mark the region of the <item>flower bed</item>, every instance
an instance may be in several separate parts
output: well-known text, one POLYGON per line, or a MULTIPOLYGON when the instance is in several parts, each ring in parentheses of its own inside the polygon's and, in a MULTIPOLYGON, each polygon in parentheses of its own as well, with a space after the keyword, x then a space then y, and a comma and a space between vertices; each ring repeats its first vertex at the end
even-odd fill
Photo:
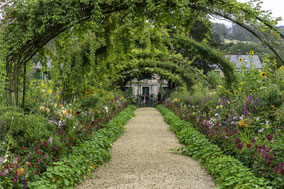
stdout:
POLYGON ((224 155, 224 154, 220 147, 211 143, 205 136, 195 129, 194 129, 190 123, 182 120, 169 110, 162 105, 158 105, 157 108, 163 115, 166 122, 170 124, 171 128, 176 134, 180 142, 185 144, 188 147, 179 149, 185 154, 189 155, 200 162, 209 172, 216 180, 216 183, 220 186, 217 188, 273 188, 270 186, 270 182, 263 178, 259 178, 254 175, 243 163, 236 159, 230 156, 224 155))
POLYGON ((95 110, 84 106, 80 106, 80 102, 73 103, 68 105, 43 103, 45 107, 39 106, 37 113, 29 114, 24 115, 21 111, 7 111, 0 121, 0 125, 1 133, 0 137, 1 141, 0 171, 1 175, 0 186, 7 188, 17 188, 26 187, 27 183, 36 180, 54 163, 71 154, 74 148, 91 139, 92 135, 97 132, 108 124, 109 120, 115 116, 129 104, 125 99, 115 100, 111 97, 105 99, 110 101, 103 106, 101 105, 94 107, 95 110), (1 125, 2 119, 5 125, 1 125))
POLYGON ((136 106, 130 105, 109 122, 104 128, 93 134, 90 138, 90 140, 86 141, 73 149, 72 153, 67 156, 62 158, 59 162, 55 162, 49 167, 48 167, 46 172, 41 175, 41 177, 37 177, 36 181, 28 184, 28 187, 37 189, 38 188, 64 188, 71 187, 81 181, 83 176, 99 165, 103 164, 104 161, 109 160, 111 156, 109 150, 112 146, 112 142, 122 135, 124 131, 124 126, 129 119, 134 115, 134 111, 136 108, 136 106))

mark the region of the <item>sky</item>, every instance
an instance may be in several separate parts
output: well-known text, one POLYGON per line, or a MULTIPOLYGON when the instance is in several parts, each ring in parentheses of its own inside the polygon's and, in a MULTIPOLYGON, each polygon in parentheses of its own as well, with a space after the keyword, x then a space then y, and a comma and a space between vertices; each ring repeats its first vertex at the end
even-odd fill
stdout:
MULTIPOLYGON (((272 12, 272 16, 275 17, 282 17, 284 19, 284 0, 262 0, 263 4, 262 5, 262 9, 265 10, 271 10, 272 12)), ((284 26, 284 20, 283 20, 282 20, 278 22, 278 26, 284 26)), ((223 20, 219 21, 219 20, 215 22, 219 22, 224 23, 227 25, 231 25, 231 23, 229 22, 224 22, 223 20)), ((250 0, 236 0, 239 2, 247 2, 250 0)))

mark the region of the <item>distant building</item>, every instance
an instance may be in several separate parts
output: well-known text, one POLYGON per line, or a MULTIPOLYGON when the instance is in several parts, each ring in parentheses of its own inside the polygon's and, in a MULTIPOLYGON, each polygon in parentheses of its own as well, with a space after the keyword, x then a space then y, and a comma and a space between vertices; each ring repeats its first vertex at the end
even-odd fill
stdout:
POLYGON ((126 87, 125 85, 125 90, 130 94, 136 97, 139 97, 143 95, 144 94, 150 97, 151 95, 156 99, 159 93, 160 93, 163 95, 167 94, 169 89, 168 86, 168 82, 164 80, 160 80, 160 77, 156 75, 153 78, 145 79, 139 81, 136 79, 135 79, 132 81, 127 83, 126 87))
MULTIPOLYGON (((50 79, 49 72, 49 71, 42 72, 42 66, 40 62, 37 62, 37 63, 33 65, 31 73, 35 79, 41 79, 39 80, 46 79, 50 79)), ((47 64, 48 71, 49 69, 50 71, 52 67, 51 62, 52 61, 48 61, 47 64)))
MULTIPOLYGON (((246 69, 250 69, 254 68, 259 69, 263 69, 263 68, 262 64, 258 55, 253 55, 255 56, 249 55, 228 55, 224 56, 235 66, 235 69, 238 73, 244 66, 246 69)), ((216 69, 214 70, 222 75, 224 74, 222 73, 221 69, 216 65, 211 66, 216 69)))

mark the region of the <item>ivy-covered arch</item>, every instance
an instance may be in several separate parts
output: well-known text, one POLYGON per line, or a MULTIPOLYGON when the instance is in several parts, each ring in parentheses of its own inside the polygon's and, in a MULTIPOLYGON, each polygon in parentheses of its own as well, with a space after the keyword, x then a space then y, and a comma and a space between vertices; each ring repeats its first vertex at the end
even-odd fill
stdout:
POLYGON ((135 79, 140 80, 144 79, 146 75, 147 76, 151 76, 158 75, 163 79, 170 81, 176 87, 187 87, 187 84, 180 75, 173 73, 165 69, 156 67, 145 67, 138 69, 136 68, 129 70, 122 71, 118 76, 111 81, 112 82, 112 86, 115 87, 119 86, 121 89, 129 82, 135 79))
POLYGON ((140 60, 134 63, 130 63, 116 75, 118 77, 113 79, 112 84, 114 86, 116 85, 123 86, 128 82, 135 78, 139 79, 144 78, 139 76, 142 74, 147 74, 147 73, 152 75, 155 74, 159 75, 163 78, 172 80, 173 82, 177 84, 177 86, 182 86, 187 88, 190 89, 194 83, 194 75, 195 75, 189 67, 179 66, 179 65, 172 62, 166 62, 151 60, 146 60, 140 60))
MULTIPOLYGON (((252 8, 252 4, 239 3, 234 0, 204 0, 200 1, 192 0, 187 1, 175 0, 144 1, 122 0, 95 1, 89 0, 65 0, 25 1, 11 0, 6 5, 4 11, 6 15, 1 24, 1 47, 2 54, 9 55, 9 64, 11 72, 10 77, 10 86, 14 86, 14 91, 19 91, 18 87, 20 71, 23 65, 40 49, 52 39, 67 30, 82 30, 88 21, 93 23, 94 27, 98 30, 103 25, 109 22, 105 15, 112 15, 118 18, 120 22, 115 24, 120 24, 125 28, 139 27, 144 25, 147 20, 152 22, 157 27, 162 27, 169 25, 178 27, 182 25, 185 30, 191 28, 196 17, 206 19, 206 15, 217 15, 233 21, 251 32, 263 42, 282 60, 284 59, 282 54, 283 46, 279 41, 284 37, 275 29, 276 21, 272 20, 268 13, 252 8)), ((210 56, 212 60, 217 60, 221 56, 210 56)), ((210 54, 206 49, 201 53, 210 54)), ((225 78, 234 79, 229 74, 225 78)), ((229 69, 224 68, 225 72, 229 69)), ((199 49, 197 53, 201 52, 199 49)))
POLYGON ((231 62, 227 59, 226 59, 224 54, 218 50, 216 50, 210 47, 191 39, 180 36, 174 36, 176 37, 172 37, 175 42, 179 44, 182 44, 184 48, 185 46, 185 51, 188 51, 190 48, 192 53, 194 50, 196 55, 197 53, 200 57, 202 59, 209 60, 207 61, 212 65, 217 65, 222 71, 223 72, 226 79, 227 86, 230 87, 235 78, 234 72, 234 68, 231 62))

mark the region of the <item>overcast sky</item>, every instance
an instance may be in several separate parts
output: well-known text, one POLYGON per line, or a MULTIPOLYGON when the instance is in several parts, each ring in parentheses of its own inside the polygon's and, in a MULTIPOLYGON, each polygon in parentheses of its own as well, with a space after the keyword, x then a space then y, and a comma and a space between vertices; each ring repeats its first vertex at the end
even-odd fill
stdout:
MULTIPOLYGON (((274 17, 282 17, 284 19, 284 0, 262 0, 263 4, 262 5, 262 9, 265 10, 271 10, 273 14, 271 15, 274 17)), ((281 22, 278 22, 278 25, 284 26, 284 20, 279 21, 281 22)), ((243 2, 247 2, 250 0, 238 0, 236 1, 243 2)), ((224 23, 227 24, 229 23, 224 23)), ((222 20, 221 22, 223 22, 222 20)))

